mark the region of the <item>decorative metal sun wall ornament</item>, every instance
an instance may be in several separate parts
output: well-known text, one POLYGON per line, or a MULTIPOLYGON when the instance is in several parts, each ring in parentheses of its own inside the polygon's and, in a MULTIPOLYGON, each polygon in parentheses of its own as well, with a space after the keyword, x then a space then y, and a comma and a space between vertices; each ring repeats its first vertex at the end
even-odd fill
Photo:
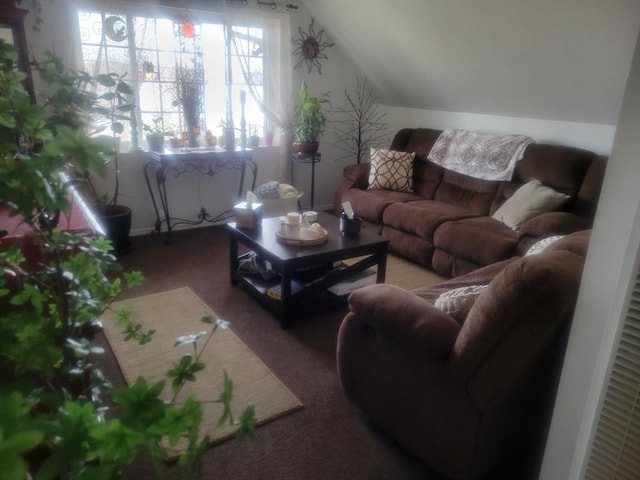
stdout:
POLYGON ((301 67, 305 62, 308 68, 310 74, 314 66, 318 69, 318 73, 322 75, 321 68, 320 59, 328 59, 327 55, 323 53, 324 50, 333 46, 334 44, 330 42, 323 41, 324 29, 316 33, 314 27, 315 20, 312 18, 308 29, 305 33, 301 27, 298 27, 298 33, 299 37, 292 41, 295 47, 293 54, 299 56, 298 63, 293 67, 296 69, 301 67))

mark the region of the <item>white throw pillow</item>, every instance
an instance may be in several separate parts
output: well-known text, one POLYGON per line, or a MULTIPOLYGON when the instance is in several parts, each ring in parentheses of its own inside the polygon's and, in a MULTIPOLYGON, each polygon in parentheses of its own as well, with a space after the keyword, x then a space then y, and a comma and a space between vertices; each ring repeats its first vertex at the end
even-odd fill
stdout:
POLYGON ((434 302, 435 307, 453 317, 458 321, 463 322, 476 300, 486 289, 488 285, 472 285, 449 290, 441 294, 434 302))
POLYGON ((370 151, 371 159, 371 164, 368 182, 369 184, 368 189, 382 189, 399 191, 404 192, 413 192, 413 168, 415 153, 403 152, 372 148, 370 151))
POLYGON ((493 215, 492 218, 501 221, 514 230, 516 230, 525 222, 529 219, 539 214, 556 210, 564 203, 569 200, 570 196, 556 191, 551 188, 544 185, 537 179, 532 179, 517 189, 512 196, 503 203, 493 215))
POLYGON ((525 254, 527 256, 541 253, 549 246, 553 243, 560 239, 566 235, 554 235, 552 236, 546 237, 540 240, 535 243, 529 248, 525 254))

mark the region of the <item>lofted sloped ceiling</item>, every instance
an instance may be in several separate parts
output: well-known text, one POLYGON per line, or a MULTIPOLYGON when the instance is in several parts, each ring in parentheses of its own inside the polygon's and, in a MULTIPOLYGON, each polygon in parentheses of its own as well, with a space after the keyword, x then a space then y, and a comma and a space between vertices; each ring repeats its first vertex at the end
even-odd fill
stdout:
POLYGON ((309 11, 335 43, 365 76, 382 104, 414 108, 615 125, 617 120, 640 24, 640 0, 303 0, 309 11))

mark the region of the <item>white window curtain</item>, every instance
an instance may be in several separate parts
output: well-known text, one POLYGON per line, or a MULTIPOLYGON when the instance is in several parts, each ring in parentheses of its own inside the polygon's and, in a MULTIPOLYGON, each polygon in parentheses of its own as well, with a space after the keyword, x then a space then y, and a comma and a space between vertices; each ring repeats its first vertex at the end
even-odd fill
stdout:
MULTIPOLYGON (((235 25, 256 25, 262 27, 266 33, 266 56, 268 64, 265 69, 268 87, 265 92, 265 98, 261 97, 256 89, 252 87, 252 81, 248 65, 241 61, 242 74, 250 88, 250 94, 261 108, 273 130, 274 140, 274 145, 278 150, 278 162, 276 166, 276 175, 281 182, 285 180, 290 152, 287 131, 290 124, 293 107, 291 103, 291 39, 288 15, 268 12, 262 10, 245 9, 228 12, 229 23, 235 25)), ((243 50, 243 42, 238 42, 233 35, 231 45, 235 52, 242 59, 248 58, 247 52, 243 50)))

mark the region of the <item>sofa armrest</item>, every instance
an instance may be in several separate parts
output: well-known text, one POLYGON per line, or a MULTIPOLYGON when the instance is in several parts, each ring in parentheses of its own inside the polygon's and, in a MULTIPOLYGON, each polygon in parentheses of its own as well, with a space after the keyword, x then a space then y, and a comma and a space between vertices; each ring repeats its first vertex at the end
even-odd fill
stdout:
POLYGON ((400 343, 404 349, 421 352, 432 358, 441 358, 450 353, 461 327, 453 318, 439 310, 425 300, 403 289, 392 285, 382 284, 377 284, 356 290, 349 297, 349 308, 352 314, 360 318, 369 336, 382 336, 400 343))
POLYGON ((343 169, 343 175, 344 179, 349 180, 353 182, 357 188, 364 189, 368 188, 368 180, 370 164, 368 163, 361 163, 357 164, 354 164, 347 166, 343 169))
POLYGON ((555 234, 562 235, 572 233, 577 231, 586 230, 591 228, 591 220, 585 217, 580 217, 571 213, 555 211, 557 212, 549 212, 538 215, 525 222, 518 231, 520 239, 526 235, 539 238, 555 234))

